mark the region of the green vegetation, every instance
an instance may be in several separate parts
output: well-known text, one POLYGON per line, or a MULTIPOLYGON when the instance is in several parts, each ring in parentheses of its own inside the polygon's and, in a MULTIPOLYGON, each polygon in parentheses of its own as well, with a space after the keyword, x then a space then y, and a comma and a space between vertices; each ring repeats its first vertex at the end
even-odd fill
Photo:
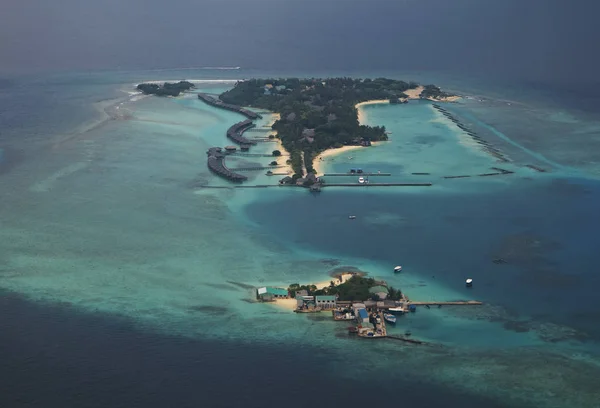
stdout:
POLYGON ((279 163, 276 161, 272 161, 270 164, 270 165, 275 166, 279 163))
POLYGON ((272 153, 273 156, 281 156, 282 152, 281 154, 281 151, 277 150, 274 150, 272 153))
POLYGON ((237 83, 235 87, 219 96, 221 100, 231 104, 266 109, 280 114, 282 118, 273 124, 272 128, 277 131, 285 149, 289 152, 293 171, 303 177, 303 163, 308 172, 314 172, 312 161, 317 155, 326 149, 337 148, 347 145, 359 145, 364 141, 375 141, 388 140, 384 127, 359 125, 355 104, 369 100, 386 99, 396 99, 407 96, 403 93, 409 89, 416 88, 419 84, 383 78, 371 79, 338 78, 326 79, 290 79, 254 79, 237 83))
POLYGON ((317 291, 317 287, 314 285, 301 285, 297 283, 293 283, 295 284, 291 284, 288 288, 288 292, 290 293, 290 297, 295 298, 296 294, 296 292, 301 290, 305 290, 310 294, 311 294, 316 291, 317 291))
POLYGON ((438 87, 434 85, 425 85, 423 90, 420 95, 422 98, 426 98, 439 99, 454 96, 454 95, 444 92, 438 87))
MULTIPOLYGON (((306 290, 311 295, 338 295, 338 300, 345 301, 362 301, 370 299, 379 300, 376 295, 370 293, 369 288, 383 284, 372 278, 368 278, 355 275, 344 283, 336 286, 332 280, 330 286, 322 289, 317 289, 315 285, 300 285, 296 283, 289 286, 288 290, 293 298, 298 290, 306 290)), ((402 297, 402 292, 398 289, 394 288, 390 286, 386 286, 388 290, 388 295, 386 299, 393 300, 400 300, 402 297)))
POLYGON ((179 96, 181 92, 186 91, 195 87, 193 84, 187 81, 181 81, 177 83, 165 83, 161 86, 157 84, 153 83, 143 83, 138 85, 137 89, 141 91, 145 94, 151 94, 159 96, 179 96))

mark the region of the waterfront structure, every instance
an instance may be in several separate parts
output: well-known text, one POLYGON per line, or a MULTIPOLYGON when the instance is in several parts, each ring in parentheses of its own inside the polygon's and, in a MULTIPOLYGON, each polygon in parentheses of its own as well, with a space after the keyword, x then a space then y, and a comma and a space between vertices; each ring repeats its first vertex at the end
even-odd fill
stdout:
POLYGON ((275 299, 288 298, 288 291, 282 288, 268 287, 262 287, 257 289, 257 293, 259 298, 264 301, 271 301, 275 299))
POLYGON ((317 307, 324 309, 328 309, 335 308, 337 299, 336 296, 328 296, 323 295, 319 296, 315 296, 315 303, 317 307))
POLYGON ((316 307, 315 299, 314 296, 302 295, 297 294, 296 297, 297 305, 297 309, 312 309, 316 307))
POLYGON ((208 157, 207 164, 209 169, 218 175, 232 181, 239 182, 247 180, 247 177, 243 175, 235 173, 226 167, 224 161, 225 155, 220 147, 212 147, 207 152, 208 157))

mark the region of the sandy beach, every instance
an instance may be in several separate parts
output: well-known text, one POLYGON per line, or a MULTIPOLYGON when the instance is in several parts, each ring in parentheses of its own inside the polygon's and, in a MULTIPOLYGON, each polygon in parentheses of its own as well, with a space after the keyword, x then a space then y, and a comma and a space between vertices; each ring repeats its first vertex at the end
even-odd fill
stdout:
MULTIPOLYGON (((276 157, 275 159, 279 164, 286 167, 280 167, 274 170, 275 173, 285 173, 289 175, 293 175, 294 173, 291 165, 286 163, 289 158, 289 153, 284 147, 280 138, 275 138, 276 145, 276 149, 282 153, 282 157, 276 157)), ((281 117, 279 113, 271 113, 272 117, 272 121, 271 121, 266 125, 270 127, 281 117)), ((277 132, 273 131, 273 135, 277 136, 277 132)))
POLYGON ((383 99, 385 100, 372 100, 359 103, 355 105, 356 110, 357 108, 358 116, 358 120, 360 124, 363 124, 364 120, 365 120, 364 113, 361 108, 362 106, 380 104, 389 104, 389 100, 383 99))
MULTIPOLYGON (((314 158, 313 166, 318 175, 322 176, 324 172, 322 167, 324 162, 333 160, 335 156, 345 153, 364 148, 363 146, 351 145, 349 146, 344 146, 340 148, 334 148, 326 150, 314 158)), ((371 100, 356 104, 355 107, 357 110, 359 123, 363 125, 366 118, 361 107, 369 105, 382 104, 389 104, 389 100, 371 100)), ((371 147, 375 147, 379 142, 373 142, 371 147)))
POLYGON ((334 157, 341 154, 350 152, 354 150, 363 149, 363 146, 352 145, 350 146, 344 146, 340 148, 330 149, 323 152, 313 159, 313 166, 318 176, 323 176, 323 165, 326 161, 330 161, 334 159, 334 157))
MULTIPOLYGON (((344 283, 354 275, 353 273, 343 273, 337 277, 332 277, 328 280, 313 284, 319 289, 322 289, 330 286, 332 281, 337 285, 344 283)), ((296 299, 275 299, 273 304, 281 308, 292 311, 296 309, 297 303, 296 299)))
MULTIPOLYGON (((408 90, 404 92, 407 96, 408 94, 408 99, 420 99, 420 95, 424 88, 423 86, 418 86, 417 88, 411 89, 408 90)), ((449 96, 451 97, 437 98, 424 98, 431 101, 442 102, 453 102, 458 100, 462 98, 459 96, 449 96)))

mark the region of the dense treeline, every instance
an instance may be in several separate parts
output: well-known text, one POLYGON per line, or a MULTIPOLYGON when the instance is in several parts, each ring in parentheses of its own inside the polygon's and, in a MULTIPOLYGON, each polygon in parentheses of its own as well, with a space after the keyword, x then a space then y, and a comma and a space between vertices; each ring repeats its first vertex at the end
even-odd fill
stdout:
POLYGON ((312 160, 321 152, 327 149, 359 144, 364 140, 373 141, 388 140, 384 127, 372 127, 359 124, 355 105, 360 102, 379 99, 394 99, 406 97, 405 90, 416 88, 419 84, 382 78, 374 79, 333 78, 329 79, 290 79, 254 79, 237 83, 235 87, 220 96, 221 101, 232 104, 260 108, 280 113, 282 117, 273 126, 281 139, 284 146, 290 153, 294 171, 299 175, 303 175, 301 151, 304 153, 304 163, 308 172, 313 171, 312 160))
POLYGON ((420 95, 420 97, 425 98, 439 99, 454 96, 451 94, 447 93, 443 91, 438 87, 434 85, 425 85, 423 90, 420 95))
POLYGON ((161 86, 155 83, 143 83, 138 85, 137 89, 141 91, 145 94, 150 94, 160 96, 179 96, 181 92, 186 91, 195 87, 191 82, 185 81, 181 81, 177 83, 170 83, 166 82, 161 86))

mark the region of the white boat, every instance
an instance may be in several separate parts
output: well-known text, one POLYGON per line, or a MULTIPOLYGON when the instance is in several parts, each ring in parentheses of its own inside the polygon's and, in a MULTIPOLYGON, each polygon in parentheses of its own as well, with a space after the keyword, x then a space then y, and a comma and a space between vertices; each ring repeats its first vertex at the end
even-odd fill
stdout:
POLYGON ((401 272, 402 270, 402 266, 397 266, 394 268, 394 272, 397 273, 401 272))
POLYGON ((348 218, 352 220, 357 218, 355 217, 357 216, 352 215, 351 214, 348 218))
POLYGON ((466 286, 468 287, 472 286, 473 280, 474 279, 469 278, 467 279, 466 280, 466 286))
POLYGON ((390 308, 387 310, 391 313, 398 314, 402 314, 404 313, 404 309, 401 307, 393 307, 395 308, 390 308))
POLYGON ((358 182, 360 184, 364 184, 365 182, 365 178, 363 177, 359 177, 358 182))
POLYGON ((384 319, 388 322, 394 324, 396 323, 396 316, 395 316, 392 314, 388 313, 384 313, 384 319))

